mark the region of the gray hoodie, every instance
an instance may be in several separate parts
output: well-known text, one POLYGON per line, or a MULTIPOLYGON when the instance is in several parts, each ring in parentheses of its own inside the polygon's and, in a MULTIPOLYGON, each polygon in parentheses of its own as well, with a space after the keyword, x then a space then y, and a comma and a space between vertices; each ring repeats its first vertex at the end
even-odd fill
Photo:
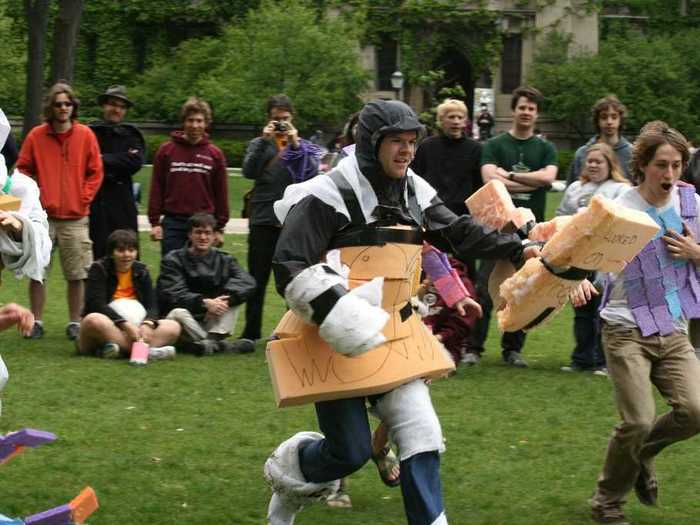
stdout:
MULTIPOLYGON (((587 143, 577 149, 573 160, 571 164, 567 178, 567 186, 578 180, 580 174, 583 168, 586 152, 590 146, 598 142, 599 136, 597 135, 590 139, 587 143)), ((619 141, 613 148, 621 168, 626 178, 631 179, 630 167, 632 155, 632 144, 626 138, 621 136, 619 141)))

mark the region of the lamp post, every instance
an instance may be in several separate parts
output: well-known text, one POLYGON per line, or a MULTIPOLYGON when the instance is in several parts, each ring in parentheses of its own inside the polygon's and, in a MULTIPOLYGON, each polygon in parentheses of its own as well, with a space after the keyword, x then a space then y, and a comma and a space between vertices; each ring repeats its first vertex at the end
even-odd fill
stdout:
POLYGON ((396 70, 391 76, 391 84, 396 93, 395 97, 397 100, 401 100, 401 93, 404 83, 404 76, 400 70, 396 70))

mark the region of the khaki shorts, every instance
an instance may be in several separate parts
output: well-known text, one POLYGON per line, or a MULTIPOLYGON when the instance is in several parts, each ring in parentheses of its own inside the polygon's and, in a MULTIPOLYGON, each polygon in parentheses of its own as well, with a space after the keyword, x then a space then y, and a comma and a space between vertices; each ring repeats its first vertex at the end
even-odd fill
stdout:
MULTIPOLYGON (((83 280, 87 278, 87 271, 93 261, 92 254, 92 242, 89 236, 89 217, 85 217, 75 220, 49 219, 49 233, 54 248, 58 247, 63 275, 67 281, 83 280)), ((51 264, 46 269, 47 275, 50 269, 51 264)))

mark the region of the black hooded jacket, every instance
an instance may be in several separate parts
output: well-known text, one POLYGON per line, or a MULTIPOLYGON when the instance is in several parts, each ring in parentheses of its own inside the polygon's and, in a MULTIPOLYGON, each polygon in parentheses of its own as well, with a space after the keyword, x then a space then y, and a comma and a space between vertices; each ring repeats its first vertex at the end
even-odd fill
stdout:
MULTIPOLYGON (((385 206, 396 211, 393 216, 383 221, 383 225, 396 224, 410 224, 424 231, 426 240, 444 250, 457 255, 490 259, 507 258, 516 261, 522 257, 522 243, 515 234, 504 234, 481 225, 468 215, 455 216, 436 195, 418 222, 412 216, 404 195, 407 178, 391 179, 383 173, 378 157, 378 152, 382 139, 388 134, 414 131, 420 136, 424 130, 413 110, 403 102, 378 100, 367 103, 360 115, 357 136, 356 156, 360 170, 370 183, 377 197, 380 207, 385 206)), ((289 211, 276 247, 273 264, 278 292, 283 295, 287 284, 300 272, 310 266, 319 263, 337 235, 351 225, 347 217, 314 196, 306 196, 289 211)))

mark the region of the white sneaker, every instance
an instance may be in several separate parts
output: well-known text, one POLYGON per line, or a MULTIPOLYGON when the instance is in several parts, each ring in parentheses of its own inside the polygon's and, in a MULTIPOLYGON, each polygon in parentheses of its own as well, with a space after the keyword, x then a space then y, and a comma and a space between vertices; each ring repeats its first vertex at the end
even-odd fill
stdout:
POLYGON ((150 347, 149 352, 149 360, 163 360, 174 359, 176 354, 175 347, 170 345, 166 346, 158 347, 150 347))
POLYGON ((267 516, 269 525, 293 525, 295 520, 296 513, 300 511, 302 506, 290 498, 275 491, 274 491, 269 503, 267 516))

